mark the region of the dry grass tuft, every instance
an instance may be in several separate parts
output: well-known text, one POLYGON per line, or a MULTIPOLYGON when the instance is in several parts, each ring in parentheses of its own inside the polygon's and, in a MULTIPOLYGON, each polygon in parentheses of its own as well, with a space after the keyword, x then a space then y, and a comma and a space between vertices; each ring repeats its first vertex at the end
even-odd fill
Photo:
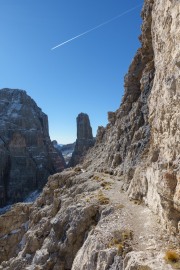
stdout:
POLYGON ((92 200, 92 198, 93 200, 95 196, 93 195, 95 194, 92 194, 90 195, 85 198, 86 202, 91 202, 92 200))
POLYGON ((124 230, 122 233, 122 237, 123 241, 127 240, 128 239, 132 239, 133 237, 133 232, 130 230, 124 230))
POLYGON ((180 260, 180 256, 179 255, 176 251, 172 250, 167 250, 165 254, 165 257, 164 257, 167 262, 178 262, 180 260))
POLYGON ((134 204, 139 205, 143 202, 137 199, 132 199, 131 197, 130 202, 131 200, 134 204))
POLYGON ((100 182, 104 180, 104 179, 97 175, 95 175, 94 177, 93 175, 93 180, 98 181, 96 182, 100 182))
POLYGON ((118 204, 117 206, 116 204, 116 209, 121 209, 125 207, 123 204, 118 204))
POLYGON ((177 251, 173 250, 167 250, 165 254, 165 257, 164 258, 168 264, 172 264, 170 265, 175 269, 180 269, 180 255, 177 251))
POLYGON ((171 180, 169 181, 173 180, 171 181, 176 180, 176 174, 172 173, 174 172, 168 172, 168 171, 164 174, 164 178, 167 180, 171 180))
POLYGON ((124 247, 122 243, 118 244, 116 244, 117 250, 117 255, 119 255, 119 256, 123 254, 124 247))
POLYGON ((97 197, 98 197, 98 202, 99 200, 100 204, 104 205, 109 204, 110 201, 108 197, 105 196, 101 190, 100 190, 97 197))
POLYGON ((129 239, 130 240, 132 240, 133 236, 133 234, 131 230, 125 229, 127 230, 120 231, 122 230, 118 230, 114 232, 114 236, 110 242, 109 243, 108 247, 110 248, 115 247, 117 250, 117 255, 124 257, 127 253, 129 249, 130 245, 129 239))
POLYGON ((110 190, 111 189, 111 185, 113 185, 109 182, 105 181, 106 182, 102 182, 101 185, 105 190, 110 190))
POLYGON ((77 166, 77 167, 74 168, 74 171, 77 172, 81 172, 81 168, 77 166))
POLYGON ((123 253, 124 247, 123 242, 115 238, 113 238, 110 242, 108 246, 108 248, 116 247, 117 249, 117 253, 118 255, 122 255, 123 253))

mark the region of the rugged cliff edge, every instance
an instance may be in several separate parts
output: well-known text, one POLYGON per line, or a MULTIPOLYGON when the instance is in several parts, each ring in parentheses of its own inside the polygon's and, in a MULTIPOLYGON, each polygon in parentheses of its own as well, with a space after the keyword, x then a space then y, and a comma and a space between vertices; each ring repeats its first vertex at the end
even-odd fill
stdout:
POLYGON ((142 46, 138 51, 125 78, 125 94, 120 108, 115 112, 109 113, 109 123, 106 128, 99 127, 96 144, 89 152, 81 166, 70 169, 50 177, 48 182, 41 195, 33 205, 19 204, 0 218, 1 234, 0 238, 1 254, 1 264, 0 269, 6 269, 77 270, 165 270, 180 269, 180 241, 179 237, 180 229, 180 144, 180 103, 180 2, 176 0, 145 0, 142 13, 143 21, 141 40, 142 46), (14 245, 10 244, 12 238, 14 245))
POLYGON ((49 175, 61 171, 66 166, 62 155, 58 154, 56 150, 53 146, 50 140, 48 126, 48 118, 41 110, 31 98, 27 95, 25 91, 14 89, 1 89, 0 92, 0 206, 4 206, 8 202, 12 203, 21 201, 31 192, 37 189, 42 189, 46 182, 49 175))

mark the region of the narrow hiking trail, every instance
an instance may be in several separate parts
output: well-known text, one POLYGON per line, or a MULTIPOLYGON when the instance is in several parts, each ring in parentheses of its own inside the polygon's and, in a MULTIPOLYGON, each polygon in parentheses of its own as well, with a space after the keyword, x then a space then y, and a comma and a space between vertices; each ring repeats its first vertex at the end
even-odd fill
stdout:
POLYGON ((102 184, 102 191, 106 197, 110 199, 109 205, 117 206, 115 214, 115 218, 116 222, 119 222, 122 227, 123 222, 125 227, 132 231, 133 235, 132 246, 133 244, 133 250, 138 251, 147 251, 145 250, 159 251, 165 248, 170 245, 169 238, 166 231, 162 230, 162 225, 159 220, 157 215, 156 215, 146 206, 137 201, 130 200, 126 192, 123 192, 122 187, 122 181, 119 181, 118 177, 97 173, 97 178, 98 176, 99 181, 102 181, 101 186, 102 184))

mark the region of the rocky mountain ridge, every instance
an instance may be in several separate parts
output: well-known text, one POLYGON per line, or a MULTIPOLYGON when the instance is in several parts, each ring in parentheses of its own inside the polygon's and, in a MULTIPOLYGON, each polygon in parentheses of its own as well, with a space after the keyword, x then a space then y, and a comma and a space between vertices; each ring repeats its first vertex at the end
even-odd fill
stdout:
POLYGON ((141 40, 142 46, 138 51, 125 78, 125 94, 120 108, 115 112, 109 112, 109 123, 106 128, 99 127, 95 146, 89 151, 82 164, 72 169, 68 169, 61 173, 51 176, 43 192, 34 204, 18 204, 8 213, 1 217, 0 224, 2 228, 0 242, 2 256, 0 269, 11 270, 17 269, 46 270, 170 270, 180 268, 180 206, 180 165, 179 161, 180 145, 180 132, 179 123, 180 109, 179 104, 180 92, 180 4, 178 0, 145 0, 142 15, 143 20, 141 40))
POLYGON ((1 89, 0 92, 0 164, 1 171, 0 178, 0 206, 6 205, 8 202, 12 203, 21 201, 31 192, 37 189, 42 189, 46 182, 49 175, 63 170, 65 166, 64 160, 61 154, 59 154, 53 146, 50 140, 48 126, 48 118, 30 97, 26 93, 25 91, 16 89, 1 89))
POLYGON ((64 144, 58 144, 57 141, 53 141, 53 144, 55 148, 60 150, 65 160, 67 166, 71 158, 74 151, 75 145, 75 141, 74 143, 64 144))

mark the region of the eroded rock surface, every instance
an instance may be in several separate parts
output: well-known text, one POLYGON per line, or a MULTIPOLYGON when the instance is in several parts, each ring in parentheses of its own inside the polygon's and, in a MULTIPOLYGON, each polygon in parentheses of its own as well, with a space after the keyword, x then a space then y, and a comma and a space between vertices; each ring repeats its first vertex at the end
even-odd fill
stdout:
POLYGON ((25 91, 12 89, 1 89, 0 92, 0 206, 4 205, 9 201, 12 203, 20 201, 31 192, 37 189, 41 189, 45 184, 49 175, 62 170, 66 166, 63 158, 56 150, 53 146, 50 140, 48 126, 48 118, 41 110, 31 98, 27 95, 25 91))
POLYGON ((145 206, 136 204, 134 201, 129 201, 127 194, 122 191, 123 181, 119 181, 119 178, 108 174, 90 171, 82 173, 82 169, 76 166, 74 170, 67 170, 61 173, 51 176, 42 193, 33 205, 19 205, 4 215, 4 227, 0 240, 0 244, 2 251, 6 249, 9 253, 2 253, 5 255, 0 257, 1 264, 0 269, 11 270, 29 269, 54 270, 65 270, 69 269, 76 270, 99 270, 140 269, 148 265, 157 267, 159 268, 147 268, 152 270, 158 269, 169 270, 173 268, 165 262, 164 257, 167 245, 176 245, 176 239, 168 235, 166 231, 162 231, 161 224, 158 223, 158 219, 145 206), (24 223, 28 229, 23 235, 24 223), (11 219, 12 224, 6 223, 11 219), (10 245, 9 241, 14 244, 10 245), (6 237, 7 241, 3 241, 6 237), (13 237, 13 232, 16 233, 13 237))
POLYGON ((24 235, 28 229, 29 223, 29 217, 31 210, 31 204, 20 203, 13 206, 12 210, 3 215, 0 216, 0 262, 9 260, 11 258, 15 256, 17 256, 18 252, 22 249, 23 245, 24 245, 25 239, 24 235))

